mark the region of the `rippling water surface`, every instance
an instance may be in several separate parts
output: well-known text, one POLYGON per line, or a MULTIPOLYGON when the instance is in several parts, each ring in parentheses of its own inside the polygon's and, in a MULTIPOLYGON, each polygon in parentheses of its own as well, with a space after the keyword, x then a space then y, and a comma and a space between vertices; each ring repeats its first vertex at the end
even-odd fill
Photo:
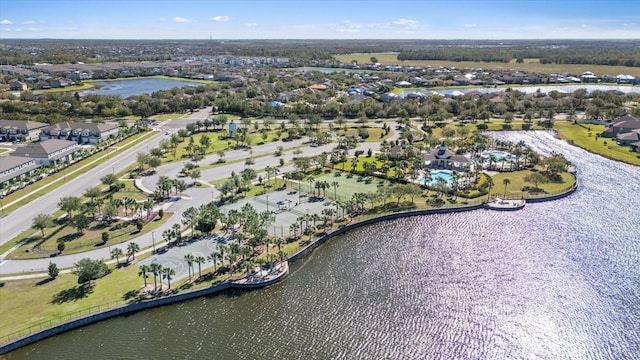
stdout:
POLYGON ((476 211, 464 213, 414 217, 376 224, 334 239, 294 266, 288 280, 263 290, 204 298, 111 320, 79 329, 18 350, 11 356, 33 358, 224 359, 640 359, 640 168, 605 160, 556 139, 548 132, 524 133, 499 133, 494 136, 515 141, 522 139, 543 152, 556 151, 563 153, 578 166, 581 184, 577 193, 558 201, 527 205, 524 210, 515 212, 476 211))

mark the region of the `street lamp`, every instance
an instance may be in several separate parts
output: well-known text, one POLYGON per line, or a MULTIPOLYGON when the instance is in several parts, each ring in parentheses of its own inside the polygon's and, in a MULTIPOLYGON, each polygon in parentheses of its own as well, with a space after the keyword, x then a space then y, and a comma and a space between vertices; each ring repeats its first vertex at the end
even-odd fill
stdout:
POLYGON ((152 236, 152 247, 153 251, 152 254, 155 254, 156 250, 155 252, 155 242, 154 233, 153 231, 151 232, 152 236))
POLYGON ((266 195, 266 207, 267 207, 266 211, 269 212, 269 195, 266 195))

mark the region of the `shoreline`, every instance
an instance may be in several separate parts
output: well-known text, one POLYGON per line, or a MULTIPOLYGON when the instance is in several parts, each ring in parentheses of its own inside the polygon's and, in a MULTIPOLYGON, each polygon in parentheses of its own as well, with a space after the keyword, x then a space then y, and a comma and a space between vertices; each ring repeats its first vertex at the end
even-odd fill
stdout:
MULTIPOLYGON (((206 296, 216 295, 229 289, 250 290, 266 287, 277 283, 286 278, 289 272, 289 265, 302 258, 326 242, 349 231, 380 222, 408 217, 436 214, 464 212, 485 209, 485 201, 479 204, 472 205, 415 210, 386 214, 350 223, 317 238, 291 256, 284 262, 286 268, 263 281, 257 282, 241 282, 246 276, 239 279, 233 279, 201 289, 191 291, 133 303, 113 308, 61 323, 21 337, 0 346, 0 356, 9 352, 50 337, 78 328, 115 317, 129 315, 136 312, 206 296)), ((552 201, 566 197, 574 193, 578 188, 578 178, 572 174, 575 180, 573 186, 560 193, 543 197, 529 198, 523 198, 530 203, 552 201)))

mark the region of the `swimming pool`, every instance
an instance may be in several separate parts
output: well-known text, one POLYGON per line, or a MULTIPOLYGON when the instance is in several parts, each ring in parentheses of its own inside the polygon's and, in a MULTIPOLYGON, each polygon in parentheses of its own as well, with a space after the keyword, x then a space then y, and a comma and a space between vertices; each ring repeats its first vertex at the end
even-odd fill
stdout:
POLYGON ((423 185, 433 185, 437 183, 439 178, 440 178, 444 179, 447 185, 451 185, 453 182, 451 174, 451 172, 445 171, 433 171, 435 172, 431 172, 431 179, 428 183, 426 178, 422 177, 418 179, 418 182, 423 185))
POLYGON ((486 151, 481 154, 481 158, 482 157, 486 159, 489 159, 492 154, 495 157, 497 161, 500 161, 504 159, 509 160, 516 160, 515 156, 512 155, 512 154, 505 151, 497 150, 489 150, 491 151, 486 151))

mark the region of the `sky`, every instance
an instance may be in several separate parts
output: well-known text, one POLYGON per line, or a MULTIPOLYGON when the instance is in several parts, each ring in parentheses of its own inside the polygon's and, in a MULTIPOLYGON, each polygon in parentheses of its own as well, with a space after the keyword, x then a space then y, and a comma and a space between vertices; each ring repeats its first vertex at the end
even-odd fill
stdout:
POLYGON ((640 39, 640 1, 634 0, 591 1, 587 0, 390 0, 326 0, 322 1, 292 0, 271 1, 267 0, 79 0, 0 0, 0 38, 109 39, 372 39, 640 39))

